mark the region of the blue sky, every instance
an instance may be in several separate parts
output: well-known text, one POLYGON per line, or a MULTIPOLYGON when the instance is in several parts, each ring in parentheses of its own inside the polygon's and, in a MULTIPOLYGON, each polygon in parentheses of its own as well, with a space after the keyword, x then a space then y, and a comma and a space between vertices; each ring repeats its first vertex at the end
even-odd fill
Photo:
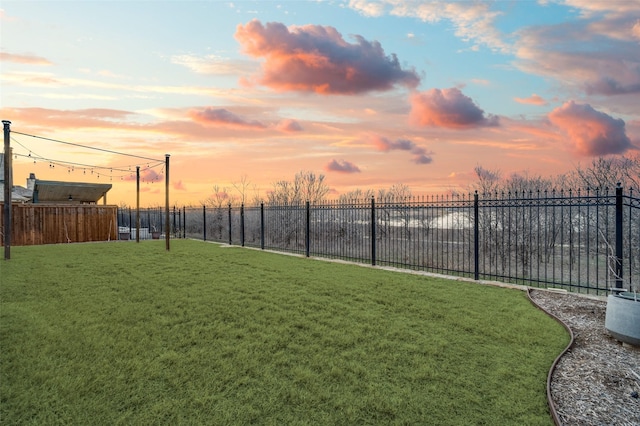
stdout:
MULTIPOLYGON (((11 120, 13 131, 154 158, 172 154, 172 199, 179 204, 198 204, 211 195, 213 186, 232 188, 245 175, 257 194, 264 194, 280 179, 292 179, 299 170, 325 174, 334 196, 355 189, 382 189, 397 183, 407 184, 415 194, 464 190, 474 178, 475 166, 501 170, 504 175, 519 173, 554 175, 588 162, 599 155, 636 155, 640 146, 640 1, 546 0, 545 1, 2 1, 0 104, 2 120, 11 120)), ((14 134, 15 183, 34 171, 40 179, 84 180, 90 170, 114 183, 109 202, 130 204, 135 187, 127 170, 138 163, 132 160, 14 134)), ((146 170, 143 204, 163 202, 162 167, 146 170)))

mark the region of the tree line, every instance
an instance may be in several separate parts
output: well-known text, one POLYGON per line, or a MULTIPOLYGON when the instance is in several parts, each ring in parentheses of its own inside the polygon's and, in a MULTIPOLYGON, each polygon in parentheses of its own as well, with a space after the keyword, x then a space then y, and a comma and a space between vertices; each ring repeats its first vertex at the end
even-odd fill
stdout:
MULTIPOLYGON (((514 173, 505 176, 499 169, 489 169, 479 165, 474 168, 475 179, 467 188, 460 190, 451 190, 451 195, 461 195, 465 190, 469 193, 477 192, 481 194, 518 194, 541 191, 568 190, 613 191, 619 182, 627 190, 633 190, 636 194, 640 193, 640 152, 627 156, 612 156, 596 158, 586 165, 577 164, 572 171, 554 176, 543 176, 538 174, 522 173, 514 173)), ((251 183, 245 174, 230 187, 214 184, 211 195, 200 203, 205 206, 218 208, 227 206, 252 205, 257 205, 261 203, 285 206, 300 205, 308 201, 312 204, 317 204, 327 199, 330 189, 324 174, 317 174, 311 171, 299 171, 292 180, 283 179, 272 183, 272 188, 262 195, 255 184, 251 183)), ((388 188, 374 189, 355 189, 339 195, 336 201, 343 202, 375 198, 381 200, 406 200, 413 196, 411 189, 403 183, 397 183, 388 188)))

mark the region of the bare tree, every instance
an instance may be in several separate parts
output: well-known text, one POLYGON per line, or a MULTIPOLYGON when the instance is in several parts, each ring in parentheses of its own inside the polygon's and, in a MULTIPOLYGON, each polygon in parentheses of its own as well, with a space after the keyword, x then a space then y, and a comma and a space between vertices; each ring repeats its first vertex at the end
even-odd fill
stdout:
POLYGON ((486 169, 479 165, 474 168, 478 181, 471 185, 471 190, 477 190, 481 194, 487 194, 497 192, 499 189, 502 177, 501 176, 501 172, 498 170, 490 170, 486 169))
POLYGON ((300 205, 308 201, 313 204, 322 201, 329 191, 329 188, 325 181, 325 176, 321 174, 317 176, 314 172, 306 171, 301 171, 296 174, 293 181, 288 181, 284 180, 278 181, 273 184, 273 189, 268 195, 267 201, 272 204, 289 205, 300 205))
POLYGON ((230 194, 227 187, 221 187, 217 184, 215 184, 212 189, 212 193, 207 199, 203 201, 203 205, 210 207, 216 208, 220 208, 228 205, 229 204, 234 204, 235 197, 230 194))
POLYGON ((409 199, 412 195, 410 188, 405 184, 400 183, 396 183, 387 189, 382 189, 378 190, 378 198, 381 200, 395 201, 397 202, 409 199))
POLYGON ((375 190, 369 189, 363 190, 357 187, 357 189, 349 191, 339 196, 338 201, 342 203, 348 202, 356 200, 369 200, 375 196, 375 190))
POLYGON ((590 165, 586 166, 577 166, 574 172, 569 174, 570 181, 577 187, 583 187, 603 190, 607 188, 611 190, 616 187, 619 182, 626 188, 633 188, 635 192, 640 190, 640 153, 630 156, 620 156, 600 157, 593 159, 590 165))
POLYGON ((247 195, 247 191, 250 185, 250 183, 246 174, 242 176, 241 176, 240 180, 241 181, 232 183, 233 186, 239 194, 239 203, 243 205, 245 204, 247 195))

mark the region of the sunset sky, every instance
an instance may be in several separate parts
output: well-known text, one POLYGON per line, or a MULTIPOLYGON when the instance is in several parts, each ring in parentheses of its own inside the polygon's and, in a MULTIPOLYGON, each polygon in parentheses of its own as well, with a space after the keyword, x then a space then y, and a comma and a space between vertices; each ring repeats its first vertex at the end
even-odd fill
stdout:
POLYGON ((0 118, 11 122, 15 184, 25 186, 29 172, 44 180, 113 183, 108 203, 135 205, 135 166, 142 167, 142 206, 164 204, 164 157, 170 153, 171 204, 201 205, 216 185, 230 189, 244 177, 251 185, 250 197, 266 194, 277 180, 290 180, 301 170, 324 174, 333 196, 358 188, 378 190, 402 182, 418 195, 468 189, 477 165, 509 175, 515 173, 552 176, 591 162, 592 157, 635 153, 640 147, 640 0, 420 1, 389 0, 371 1, 1 1, 0 6, 1 41, 0 118), (106 151, 122 152, 146 159, 116 155, 106 151), (102 149, 90 150, 56 140, 102 149))

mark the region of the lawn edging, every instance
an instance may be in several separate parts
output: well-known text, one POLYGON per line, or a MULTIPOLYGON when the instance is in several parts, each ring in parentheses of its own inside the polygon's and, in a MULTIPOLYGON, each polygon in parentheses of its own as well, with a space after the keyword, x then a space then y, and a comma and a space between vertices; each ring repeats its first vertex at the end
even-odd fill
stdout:
POLYGON ((565 348, 556 358, 552 364, 547 377, 546 391, 547 395, 547 400, 551 416, 556 426, 561 426, 562 424, 556 409, 551 393, 551 382, 553 374, 560 360, 573 346, 575 342, 575 337, 571 328, 563 321, 560 318, 546 310, 536 303, 531 296, 531 291, 534 288, 527 288, 527 295, 531 303, 546 314, 554 319, 566 329, 570 336, 570 340, 565 348))

